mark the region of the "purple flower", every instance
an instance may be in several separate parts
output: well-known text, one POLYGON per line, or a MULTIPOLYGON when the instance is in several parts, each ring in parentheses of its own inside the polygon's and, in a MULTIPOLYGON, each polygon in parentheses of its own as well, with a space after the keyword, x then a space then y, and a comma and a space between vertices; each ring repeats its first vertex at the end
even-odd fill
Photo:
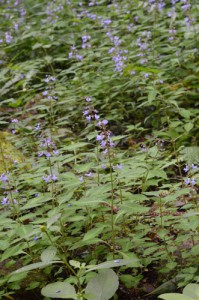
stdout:
POLYGON ((89 114, 89 110, 85 110, 83 113, 83 117, 84 116, 89 114))
POLYGON ((9 179, 8 178, 4 173, 0 176, 0 180, 4 182, 5 182, 9 179))
POLYGON ((92 101, 91 97, 86 97, 85 101, 86 99, 86 102, 91 102, 92 101))
POLYGON ((99 144, 103 147, 107 146, 106 145, 106 141, 103 141, 99 144))
POLYGON ((187 164, 184 169, 183 167, 184 172, 188 172, 189 170, 189 166, 187 164))
POLYGON ((2 205, 4 205, 8 206, 10 203, 10 201, 6 198, 8 197, 4 197, 1 202, 2 205))
POLYGON ((11 123, 18 123, 19 122, 18 119, 13 119, 12 118, 11 123))
POLYGON ((109 141, 109 144, 111 148, 114 147, 114 143, 111 141, 109 141))
POLYGON ((195 185, 196 183, 195 179, 191 179, 191 183, 190 181, 191 185, 195 185))
MULTIPOLYGON (((106 120, 101 121, 102 126, 103 125, 107 125, 108 124, 108 120, 104 119, 106 120)), ((98 124, 99 124, 99 123, 98 122, 98 124)))
POLYGON ((191 181, 189 177, 188 179, 185 179, 184 182, 186 185, 189 185, 191 181))
POLYGON ((41 178, 47 183, 50 181, 51 177, 51 175, 50 175, 46 177, 44 176, 41 178))
POLYGON ((85 176, 90 177, 94 176, 93 175, 92 172, 88 172, 90 173, 85 173, 85 176))
POLYGON ((182 10, 184 11, 188 10, 191 6, 192 5, 188 3, 182 6, 182 10))
POLYGON ((44 151, 38 153, 38 157, 40 157, 44 155, 44 151))
POLYGON ((77 60, 82 61, 83 60, 83 56, 78 54, 76 54, 76 56, 77 60))
POLYGON ((40 123, 39 123, 35 126, 34 131, 38 131, 40 128, 40 123))
POLYGON ((11 34, 12 33, 6 32, 5 31, 5 35, 6 43, 11 43, 11 42, 13 38, 11 34))
POLYGON ((101 133, 100 135, 97 135, 96 140, 99 141, 103 140, 105 136, 101 133))
POLYGON ((195 165, 193 164, 191 165, 193 170, 196 170, 198 167, 195 165))
POLYGON ((98 120, 100 118, 99 115, 95 114, 95 120, 98 120))
POLYGON ((58 155, 59 154, 59 150, 53 150, 54 155, 58 155))
POLYGON ((82 42, 85 43, 92 38, 89 36, 85 36, 87 35, 83 36, 82 37, 82 42))
POLYGON ((82 176, 79 178, 80 182, 83 182, 84 180, 83 176, 82 176))
POLYGON ((116 164, 116 167, 119 169, 117 170, 121 170, 123 168, 122 164, 116 164))
POLYGON ((45 154, 46 157, 51 157, 51 153, 46 151, 42 154, 45 154))
POLYGON ((86 116, 87 121, 90 122, 91 120, 91 115, 87 115, 89 116, 86 116))
POLYGON ((51 177, 53 181, 57 181, 58 180, 57 176, 53 174, 51 177))

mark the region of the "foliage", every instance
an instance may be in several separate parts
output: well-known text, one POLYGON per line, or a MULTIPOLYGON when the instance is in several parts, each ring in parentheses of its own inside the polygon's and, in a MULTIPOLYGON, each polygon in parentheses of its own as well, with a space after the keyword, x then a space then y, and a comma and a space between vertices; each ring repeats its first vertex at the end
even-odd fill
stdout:
POLYGON ((1 23, 0 36, 1 69, 0 74, 0 123, 1 127, 0 144, 1 148, 0 201, 1 216, 0 221, 0 299, 31 290, 39 297, 41 291, 43 297, 73 299, 109 299, 127 289, 139 290, 141 294, 170 292, 199 280, 198 273, 199 241, 198 236, 198 207, 199 117, 198 99, 199 83, 198 48, 199 40, 198 36, 199 4, 193 0, 168 0, 78 1, 0 0, 1 23))
POLYGON ((185 300, 199 299, 199 285, 197 284, 188 284, 183 290, 183 294, 173 293, 167 294, 163 294, 158 297, 165 300, 170 300, 174 299, 185 300))

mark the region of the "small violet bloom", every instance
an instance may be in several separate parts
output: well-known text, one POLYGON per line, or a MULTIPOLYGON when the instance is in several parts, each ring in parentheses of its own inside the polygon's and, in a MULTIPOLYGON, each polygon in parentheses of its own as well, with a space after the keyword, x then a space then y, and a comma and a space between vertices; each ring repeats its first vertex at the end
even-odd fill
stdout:
POLYGON ((190 183, 190 178, 186 179, 185 178, 184 183, 187 185, 191 184, 190 183))
POLYGON ((120 259, 116 259, 118 260, 114 260, 115 263, 120 263, 120 259))
POLYGON ((18 123, 18 119, 12 119, 11 122, 14 123, 18 123))
POLYGON ((119 169, 117 170, 121 170, 123 168, 122 164, 116 164, 116 167, 119 169))
POLYGON ((85 176, 90 177, 92 177, 93 173, 92 175, 92 172, 88 172, 90 173, 85 173, 85 176))
POLYGON ((187 164, 184 169, 183 167, 184 172, 188 172, 189 170, 189 166, 187 164))
POLYGON ((82 182, 84 181, 83 176, 82 175, 79 179, 81 183, 82 182))
POLYGON ((8 178, 4 173, 0 176, 0 180, 4 182, 5 182, 9 179, 8 178))
POLYGON ((198 167, 195 165, 193 164, 191 165, 193 170, 196 170, 198 167))

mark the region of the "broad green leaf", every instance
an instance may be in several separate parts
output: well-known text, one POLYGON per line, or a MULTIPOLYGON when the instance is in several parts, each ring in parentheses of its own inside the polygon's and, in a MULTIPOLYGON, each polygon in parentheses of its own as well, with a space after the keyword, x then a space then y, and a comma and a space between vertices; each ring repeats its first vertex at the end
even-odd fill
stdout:
POLYGON ((199 284, 193 284, 191 283, 187 285, 183 290, 183 294, 187 296, 192 297, 194 299, 199 300, 199 284))
POLYGON ((98 238, 91 238, 93 239, 88 239, 84 241, 82 240, 74 244, 72 244, 74 245, 70 247, 70 250, 72 250, 80 248, 84 246, 95 244, 102 242, 102 240, 98 238))
POLYGON ((31 264, 23 267, 13 272, 12 274, 24 272, 31 271, 37 269, 41 269, 46 267, 54 263, 60 263, 60 261, 49 261, 45 262, 40 262, 31 264))
POLYGON ((10 247, 6 250, 5 251, 2 256, 1 258, 1 262, 2 261, 8 258, 24 253, 23 248, 24 248, 23 244, 19 244, 21 243, 17 244, 14 246, 10 245, 10 247))
POLYGON ((49 247, 42 252, 41 257, 41 261, 45 263, 49 262, 53 260, 57 252, 57 248, 53 246, 51 246, 49 247))
POLYGON ((69 262, 71 266, 72 266, 76 268, 80 268, 81 267, 81 263, 79 261, 71 260, 69 262))
POLYGON ((61 213, 60 213, 53 215, 49 220, 48 218, 47 224, 47 228, 48 228, 58 220, 59 220, 60 216, 61 218, 61 213))
POLYGON ((157 93, 158 92, 154 89, 151 89, 148 94, 148 101, 151 102, 154 100, 155 100, 157 93))
POLYGON ((159 296, 158 297, 158 298, 166 300, 193 300, 193 298, 183 295, 175 293, 170 293, 166 294, 163 294, 159 296))
POLYGON ((131 201, 131 203, 122 204, 120 207, 122 208, 120 209, 127 213, 136 214, 141 214, 145 213, 149 211, 149 208, 145 207, 142 205, 136 204, 138 203, 133 203, 133 201, 131 201))
POLYGON ((118 277, 113 270, 109 269, 107 269, 102 271, 96 276, 89 281, 85 290, 85 294, 87 295, 87 299, 94 300, 107 300, 114 296, 114 295, 118 288, 119 284, 118 277))
POLYGON ((75 289, 72 285, 66 282, 54 282, 56 283, 49 284, 43 288, 42 287, 41 293, 43 296, 52 298, 73 299, 77 299, 77 297, 75 289))
POLYGON ((194 126, 193 123, 186 123, 184 126, 184 127, 186 131, 186 132, 190 132, 191 130, 191 128, 192 130, 194 126))
POLYGON ((85 272, 89 272, 94 270, 105 269, 115 267, 126 266, 130 265, 132 266, 134 262, 137 266, 137 262, 139 262, 139 259, 137 258, 133 258, 131 259, 118 259, 110 261, 105 262, 97 265, 96 266, 90 265, 91 266, 86 266, 86 269, 89 269, 85 272))
POLYGON ((90 230, 87 232, 86 233, 83 238, 83 242, 84 241, 95 238, 96 237, 104 230, 105 225, 103 226, 102 226, 98 228, 94 228, 90 230))

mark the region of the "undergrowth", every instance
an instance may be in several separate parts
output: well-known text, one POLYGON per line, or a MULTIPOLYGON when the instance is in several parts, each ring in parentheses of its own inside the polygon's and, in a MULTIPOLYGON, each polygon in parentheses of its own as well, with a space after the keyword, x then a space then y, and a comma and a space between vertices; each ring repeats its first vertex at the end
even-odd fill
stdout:
POLYGON ((0 183, 1 210, 0 225, 0 297, 10 299, 16 295, 22 298, 24 291, 30 291, 40 300, 40 290, 44 298, 87 299, 134 299, 141 295, 167 293, 199 281, 198 268, 199 246, 198 232, 199 134, 198 128, 199 122, 198 94, 199 90, 198 20, 199 4, 193 0, 165 0, 82 1, 70 0, 42 1, 0 0, 1 27, 0 32, 0 52, 1 56, 0 87, 1 100, 0 105, 0 183))

